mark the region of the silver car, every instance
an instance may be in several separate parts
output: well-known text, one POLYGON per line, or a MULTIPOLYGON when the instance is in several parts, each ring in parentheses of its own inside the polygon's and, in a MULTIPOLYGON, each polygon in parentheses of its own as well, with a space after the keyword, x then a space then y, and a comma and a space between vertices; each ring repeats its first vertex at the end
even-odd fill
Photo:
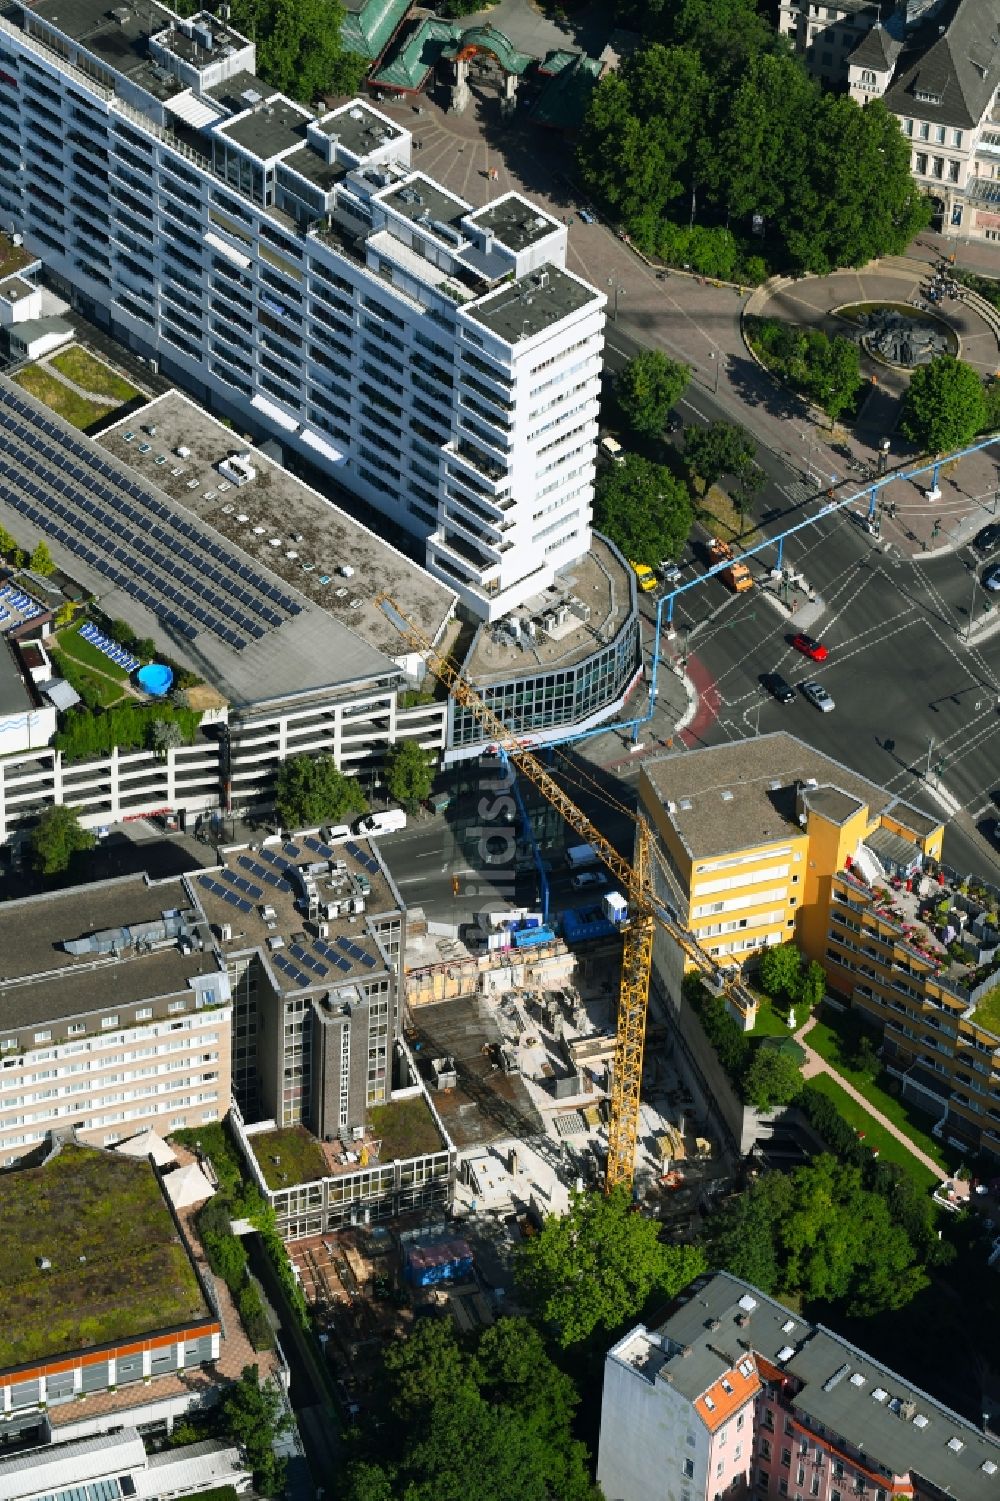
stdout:
POLYGON ((834 710, 835 706, 834 700, 823 686, 815 681, 803 681, 799 686, 804 697, 822 712, 826 713, 834 710))

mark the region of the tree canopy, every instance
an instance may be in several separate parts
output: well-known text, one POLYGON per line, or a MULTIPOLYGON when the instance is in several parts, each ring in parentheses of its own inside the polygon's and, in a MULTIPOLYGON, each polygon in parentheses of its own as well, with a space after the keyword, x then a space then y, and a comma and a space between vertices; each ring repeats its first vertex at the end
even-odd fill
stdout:
POLYGON ((923 452, 938 454, 966 445, 986 426, 987 400, 980 377, 972 366, 950 355, 940 355, 913 371, 903 402, 900 428, 923 452))
POLYGON ((662 1245, 657 1222, 632 1212, 630 1196, 623 1187, 607 1195, 597 1192, 576 1193, 566 1216, 547 1216, 540 1232, 520 1246, 514 1271, 518 1286, 537 1315, 563 1348, 580 1344, 596 1332, 610 1332, 637 1315, 651 1296, 669 1298, 705 1268, 704 1257, 696 1247, 662 1245))
POLYGON ((341 772, 330 755, 325 754, 314 757, 306 755, 294 756, 283 762, 277 774, 275 786, 275 809, 282 823, 289 828, 300 828, 338 822, 348 816, 361 814, 367 810, 367 801, 357 780, 341 772))
POLYGON ((401 740, 391 748, 386 756, 385 777, 386 785, 390 795, 410 813, 415 813, 418 807, 430 794, 434 776, 435 758, 433 753, 425 750, 412 740, 401 740))
POLYGON ((691 426, 686 430, 684 452, 691 471, 702 479, 706 490, 727 474, 739 479, 756 460, 756 443, 748 431, 737 424, 716 420, 703 427, 691 426))
POLYGON ((661 350, 645 350, 631 360, 615 378, 615 395, 624 419, 636 434, 654 436, 662 432, 667 416, 684 391, 690 376, 690 368, 685 364, 671 360, 661 350))
POLYGON ((284 1488, 285 1462, 276 1455, 273 1448, 274 1439, 286 1431, 289 1424, 279 1393, 272 1382, 260 1383, 258 1366, 254 1364, 245 1366, 239 1381, 232 1386, 223 1404, 222 1414, 225 1430, 232 1442, 238 1445, 253 1474, 254 1486, 258 1493, 267 1496, 278 1496, 284 1488))
POLYGON ((865 1317, 905 1306, 928 1281, 906 1229, 893 1217, 885 1197, 864 1187, 861 1168, 824 1154, 789 1174, 771 1172, 756 1181, 747 1192, 724 1207, 708 1224, 706 1246, 710 1261, 759 1286, 764 1292, 802 1297, 809 1301, 842 1302, 849 1314, 865 1317))
POLYGON ((627 558, 654 568, 663 557, 677 558, 689 534, 693 519, 687 488, 665 468, 635 454, 628 454, 623 464, 613 466, 599 476, 595 497, 595 525, 617 545, 627 558))
POLYGON ((798 999, 801 987, 802 955, 796 944, 792 940, 781 944, 765 946, 760 955, 758 973, 760 987, 771 999, 779 999, 791 1004, 798 999))
POLYGON ((257 43, 257 70, 262 79, 289 96, 311 105, 324 94, 352 93, 359 87, 369 63, 343 49, 341 38, 345 12, 340 0, 232 0, 231 16, 233 25, 257 43))
POLYGON ((44 811, 30 837, 30 846, 33 866, 38 872, 46 876, 61 873, 67 869, 75 853, 92 849, 95 843, 94 835, 80 825, 75 809, 65 804, 56 804, 44 811))
POLYGON ((766 1040, 758 1044, 743 1080, 744 1097, 756 1110, 765 1111, 791 1104, 802 1090, 802 1078, 800 1064, 792 1053, 775 1046, 768 1046, 766 1040))
POLYGON ((48 547, 44 539, 40 539, 31 553, 28 567, 35 573, 42 577, 47 577, 55 572, 55 564, 48 547))
POLYGON ((675 238, 678 225, 697 219, 697 228, 744 237, 740 248, 734 239, 729 268, 702 273, 743 277, 748 254, 765 251, 773 263, 823 274, 840 265, 860 265, 877 256, 899 252, 930 219, 930 204, 910 175, 910 146, 881 100, 860 108, 851 98, 828 94, 745 0, 727 0, 721 7, 702 0, 682 0, 676 4, 648 4, 639 23, 649 43, 597 84, 578 144, 578 166, 588 188, 643 248, 669 254, 660 237, 675 238), (761 239, 750 238, 754 225, 764 231, 761 239))
POLYGON ((460 1342, 451 1320, 423 1320, 406 1340, 395 1342, 386 1350, 385 1371, 392 1422, 361 1432, 357 1447, 362 1452, 336 1493, 347 1501, 494 1501, 599 1501, 599 1494, 589 1477, 587 1451, 570 1433, 577 1399, 572 1381, 549 1360, 538 1332, 523 1320, 504 1318, 469 1342, 460 1342))
POLYGON ((750 345, 766 366, 817 405, 834 421, 856 402, 863 380, 860 370, 860 351, 855 341, 839 335, 831 339, 820 329, 804 329, 773 318, 757 319, 747 319, 746 330, 750 345))

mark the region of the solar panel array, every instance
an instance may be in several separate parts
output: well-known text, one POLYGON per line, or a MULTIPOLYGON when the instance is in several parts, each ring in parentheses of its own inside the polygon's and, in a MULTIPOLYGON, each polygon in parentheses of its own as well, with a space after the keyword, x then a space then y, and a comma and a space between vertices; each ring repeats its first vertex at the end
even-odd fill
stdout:
POLYGON ((338 946, 354 960, 361 963, 367 968, 374 968, 377 961, 352 940, 345 937, 338 937, 337 942, 338 946))
POLYGON ((323 940, 317 940, 314 945, 317 952, 330 961, 331 965, 346 973, 353 968, 352 964, 323 940))
POLYGON ((244 914, 250 914, 253 910, 252 903, 210 876, 199 876, 199 881, 202 887, 210 893, 221 897, 227 904, 232 906, 244 914))
POLYGON ((348 841, 345 846, 348 853, 371 873, 377 873, 380 868, 378 861, 372 856, 366 853, 360 846, 355 843, 348 841))
POLYGON ((298 969, 296 965, 281 952, 272 955, 272 961, 276 967, 290 978, 297 987, 303 988, 308 986, 311 982, 308 975, 298 969))
POLYGON ((9 440, 0 456, 0 498, 156 615, 159 620, 187 640, 194 640, 204 628, 238 651, 301 611, 301 606, 247 560, 180 515, 89 447, 5 388, 0 388, 5 429, 23 445, 15 452, 9 440))
POLYGON ((322 858, 327 859, 332 859, 336 858, 334 850, 328 845, 312 837, 308 837, 303 840, 305 847, 322 858))
POLYGON ((263 888, 230 871, 226 870, 222 872, 224 879, 232 883, 240 893, 257 902, 264 896, 263 888))
POLYGON ((328 966, 304 949, 301 944, 296 943, 290 946, 290 953, 307 968, 311 970, 320 978, 324 978, 329 972, 328 966))

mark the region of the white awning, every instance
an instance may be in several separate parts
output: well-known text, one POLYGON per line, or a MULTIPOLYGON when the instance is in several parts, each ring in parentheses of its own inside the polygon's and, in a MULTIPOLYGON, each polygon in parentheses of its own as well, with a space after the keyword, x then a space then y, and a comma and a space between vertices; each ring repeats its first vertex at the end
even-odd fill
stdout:
POLYGON ((343 462, 345 454, 334 445, 308 429, 304 428, 301 433, 302 441, 326 458, 334 462, 343 462))
POLYGON ((194 128, 201 128, 223 117, 226 112, 221 106, 203 97, 197 97, 191 90, 187 90, 166 101, 165 108, 194 128))
POLYGON ((287 431, 294 431, 299 425, 299 419, 287 413, 281 408, 258 393, 252 399, 252 405, 277 424, 287 431))
POLYGON ((204 236, 205 242, 224 255, 235 264, 247 270, 251 264, 250 258, 238 252, 223 239, 212 231, 207 231, 204 236))

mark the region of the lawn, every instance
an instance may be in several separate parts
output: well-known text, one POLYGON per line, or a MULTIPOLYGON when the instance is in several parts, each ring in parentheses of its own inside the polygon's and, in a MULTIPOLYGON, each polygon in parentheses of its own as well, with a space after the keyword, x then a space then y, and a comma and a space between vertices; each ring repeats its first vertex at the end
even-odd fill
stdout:
POLYGON ((210 1316, 199 1285, 150 1163, 69 1144, 44 1166, 0 1174, 0 1284, 4 1289, 4 1318, 0 1336, 0 1370, 72 1351, 186 1326, 210 1316), (43 1271, 39 1263, 47 1259, 51 1265, 43 1271))
POLYGON ((1000 984, 988 992, 977 1005, 972 1020, 982 1027, 1000 1036, 1000 984))
POLYGON ((35 365, 15 374, 12 379, 28 392, 72 425, 83 431, 115 410, 114 404, 106 405, 83 398, 40 366, 35 365))
POLYGON ((222 1191, 230 1198, 239 1194, 243 1183, 243 1171, 241 1159, 225 1125, 219 1121, 197 1127, 178 1129, 170 1134, 169 1141, 178 1143, 194 1153, 199 1149, 209 1158, 217 1176, 222 1191))
POLYGON ((256 1158, 269 1188, 274 1191, 300 1184, 312 1182, 331 1175, 326 1158, 318 1141, 301 1125, 255 1135, 249 1138, 256 1158))
POLYGON ((50 655, 56 672, 86 700, 91 696, 102 709, 118 702, 122 697, 121 687, 108 677, 91 670, 71 657, 67 653, 50 648, 50 655))
POLYGON ((746 1035, 754 1037, 774 1036, 791 1037, 792 1035, 785 1020, 775 1012, 771 1000, 751 987, 758 1002, 757 1018, 754 1026, 746 1035))
POLYGON ((380 1162, 386 1162, 444 1150, 444 1142, 427 1104, 422 1095, 374 1107, 369 1112, 369 1128, 373 1136, 381 1139, 380 1162))
MULTIPOLYGON (((861 1037, 867 1030, 851 1013, 840 1014, 824 1008, 821 1018, 817 1020, 806 1036, 806 1042, 846 1079, 878 1110, 909 1138, 922 1151, 946 1171, 952 1171, 958 1164, 946 1146, 930 1134, 931 1117, 889 1091, 889 1077, 882 1070, 874 1081, 851 1063, 861 1037)), ((872 1041, 876 1040, 874 1034, 869 1033, 872 1041)))
POLYGON ((79 634, 78 627, 74 626, 60 632, 57 638, 58 649, 66 653, 84 665, 102 673, 107 677, 119 682, 125 681, 128 675, 125 671, 79 634))
POLYGON ((54 356, 49 363, 65 376, 88 391, 121 403, 129 401, 140 394, 137 390, 108 366, 80 346, 75 346, 54 356))
POLYGON ((808 1085, 830 1098, 846 1121, 859 1132, 863 1132, 865 1144, 879 1155, 880 1159, 892 1162, 904 1168, 920 1186, 930 1191, 939 1181, 931 1172, 849 1095, 845 1089, 827 1074, 817 1074, 808 1080, 808 1085))

